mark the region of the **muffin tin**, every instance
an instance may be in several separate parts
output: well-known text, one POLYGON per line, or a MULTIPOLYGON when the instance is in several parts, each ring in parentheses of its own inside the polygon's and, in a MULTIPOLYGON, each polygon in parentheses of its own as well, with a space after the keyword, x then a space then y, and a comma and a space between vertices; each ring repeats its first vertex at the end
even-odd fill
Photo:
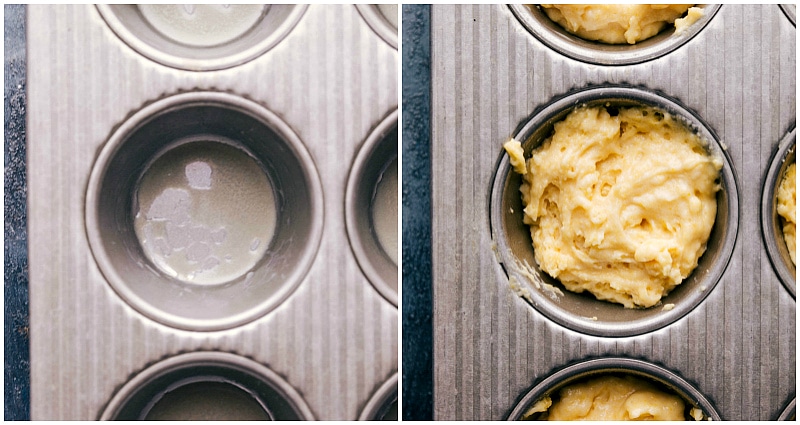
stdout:
MULTIPOLYGON (((360 9, 350 5, 266 5, 241 11, 237 33, 211 34, 217 38, 192 40, 152 22, 153 18, 132 5, 32 5, 28 7, 28 112, 31 350, 31 418, 35 420, 152 419, 192 413, 194 418, 307 419, 339 420, 372 419, 385 414, 397 396, 398 345, 397 266, 389 255, 393 247, 380 244, 379 219, 371 211, 382 209, 384 179, 397 164, 398 49, 384 38, 397 29, 388 19, 368 23, 360 9), (204 411, 211 399, 220 407, 204 411)), ((236 6, 221 6, 211 12, 228 13, 236 6)), ((184 6, 175 13, 202 13, 184 6)))
POLYGON ((705 404, 708 416, 725 420, 772 420, 790 415, 796 390, 796 302, 771 262, 762 234, 761 213, 764 187, 771 159, 796 125, 796 28, 778 5, 705 5, 706 16, 691 27, 692 34, 674 45, 668 32, 649 44, 651 53, 631 61, 628 55, 588 42, 589 51, 552 47, 561 34, 531 33, 524 5, 436 6, 432 7, 432 196, 433 206, 434 420, 485 420, 514 419, 534 402, 543 386, 581 374, 573 366, 598 361, 612 368, 634 363, 667 372, 659 380, 675 389, 685 382, 705 404), (510 171, 503 144, 515 135, 528 153, 547 133, 549 126, 573 107, 585 104, 651 104, 681 117, 707 141, 709 150, 724 159, 716 223, 700 266, 657 307, 633 311, 564 291, 554 295, 545 284, 559 285, 536 269, 528 228, 522 224, 518 177, 510 171))

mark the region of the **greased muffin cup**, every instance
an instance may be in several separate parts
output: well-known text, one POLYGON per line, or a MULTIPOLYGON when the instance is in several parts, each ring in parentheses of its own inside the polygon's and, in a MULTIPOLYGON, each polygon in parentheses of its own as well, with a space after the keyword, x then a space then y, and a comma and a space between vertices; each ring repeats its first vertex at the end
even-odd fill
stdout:
POLYGON ((530 298, 533 307, 552 320, 573 330, 597 336, 630 336, 655 330, 676 321, 697 306, 714 289, 730 260, 737 234, 739 218, 737 183, 730 160, 721 143, 701 119, 673 100, 659 94, 637 88, 608 86, 580 90, 551 101, 531 117, 513 137, 523 143, 523 148, 527 155, 553 132, 553 124, 562 120, 577 107, 588 106, 622 107, 637 106, 655 107, 673 115, 689 129, 699 135, 710 155, 721 159, 723 164, 720 174, 721 189, 717 194, 717 213, 705 253, 700 258, 694 271, 656 305, 646 309, 631 309, 615 303, 599 300, 589 293, 577 294, 567 290, 556 280, 540 269, 535 259, 528 225, 523 224, 523 209, 520 191, 521 177, 512 171, 507 155, 500 160, 492 190, 491 207, 492 232, 498 255, 505 271, 530 298))
MULTIPOLYGON (((533 36, 519 15, 527 10, 505 5, 433 5, 431 15, 431 136, 433 340, 433 417, 437 420, 505 420, 531 388, 558 371, 592 358, 624 364, 629 358, 660 366, 692 384, 725 420, 775 420, 796 393, 796 299, 785 287, 768 254, 760 216, 765 177, 779 144, 796 124, 796 28, 777 5, 723 5, 706 10, 705 17, 688 28, 698 31, 668 52, 630 59, 631 52, 592 51, 578 59, 543 42, 555 35, 533 36), (712 154, 722 159, 716 216, 707 247, 694 271, 654 307, 631 310, 584 294, 570 293, 540 270, 535 261, 529 227, 522 222, 520 176, 512 171, 504 144, 515 137, 527 155, 569 111, 586 104, 608 106, 649 105, 681 118, 706 141, 712 154)), ((653 46, 666 44, 672 33, 654 37, 653 46)))
POLYGON ((316 168, 302 141, 276 115, 253 102, 224 93, 192 92, 164 98, 137 112, 112 135, 97 160, 87 188, 87 231, 95 258, 112 288, 134 308, 161 323, 189 330, 218 330, 240 325, 260 317, 287 298, 304 277, 317 252, 322 231, 322 189, 316 168), (162 157, 171 162, 186 161, 185 169, 166 169, 161 174, 176 174, 178 179, 150 177, 162 157), (172 265, 185 256, 187 270, 165 269, 161 262, 172 265), (161 238, 155 235, 158 226, 166 226, 161 238), (253 174, 233 174, 248 167, 253 174))
POLYGON ((203 5, 31 5, 27 7, 28 181, 31 336, 31 418, 35 420, 356 420, 369 404, 375 417, 385 417, 397 395, 398 347, 398 268, 384 246, 382 228, 397 229, 398 51, 382 39, 353 5, 203 5), (368 263, 357 257, 356 243, 364 243, 368 263), (375 395, 395 375, 394 391, 375 395), (347 214, 350 190, 358 211, 347 214))
POLYGON ((181 420, 189 415, 195 420, 224 420, 229 417, 238 420, 313 420, 314 416, 300 394, 278 375, 263 365, 246 358, 223 352, 194 352, 177 355, 161 361, 140 372, 117 392, 100 416, 99 420, 181 420), (202 403, 212 404, 212 409, 202 403))
POLYGON ((792 296, 796 297, 796 268, 791 259, 784 237, 782 220, 777 211, 777 191, 786 173, 787 168, 796 161, 795 151, 796 143, 796 129, 793 128, 779 143, 770 163, 764 179, 761 203, 761 216, 762 233, 769 258, 782 283, 792 296))
POLYGON ((141 55, 164 65, 191 71, 205 71, 229 68, 254 59, 276 45, 297 25, 308 5, 219 5, 219 12, 206 5, 119 5, 98 5, 97 10, 111 29, 122 41, 141 55), (209 34, 220 33, 206 39, 197 39, 194 29, 199 27, 196 21, 202 19, 208 21, 200 24, 210 28, 209 34), (169 8, 160 13, 148 9, 169 8), (208 16, 200 16, 206 7, 208 16), (246 8, 236 16, 232 13, 246 8), (181 24, 196 25, 182 28, 181 24), (234 15, 226 20, 226 15, 234 15), (220 25, 221 20, 226 26, 220 25))
POLYGON ((396 307, 398 300, 398 292, 397 197, 397 183, 398 163, 397 159, 398 135, 397 111, 394 111, 375 128, 361 147, 354 161, 348 181, 345 209, 347 229, 351 247, 362 270, 379 293, 396 307))
POLYGON ((640 359, 607 357, 582 361, 562 368, 547 376, 530 389, 519 401, 508 416, 507 420, 521 420, 534 403, 546 396, 555 395, 560 389, 577 382, 587 379, 609 375, 618 376, 631 376, 642 379, 655 385, 658 389, 667 393, 673 393, 681 397, 686 407, 685 416, 687 420, 691 420, 690 410, 694 408, 703 411, 703 420, 714 420, 718 421, 722 419, 712 403, 693 385, 673 372, 655 364, 640 359))
POLYGON ((568 57, 584 62, 600 65, 627 65, 639 63, 655 59, 679 48, 703 30, 704 26, 714 17, 721 5, 698 5, 703 11, 703 16, 689 26, 683 33, 675 34, 675 26, 669 26, 658 34, 648 39, 633 44, 615 45, 586 40, 568 32, 548 17, 538 5, 514 4, 508 6, 520 22, 533 36, 548 47, 568 57))

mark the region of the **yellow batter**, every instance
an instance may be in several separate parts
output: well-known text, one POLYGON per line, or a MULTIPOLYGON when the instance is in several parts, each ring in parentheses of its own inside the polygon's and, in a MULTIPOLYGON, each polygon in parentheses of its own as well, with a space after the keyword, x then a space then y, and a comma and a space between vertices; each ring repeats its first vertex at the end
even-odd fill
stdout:
POLYGON ((778 200, 777 211, 780 216, 784 219, 783 231, 784 239, 790 254, 792 262, 796 265, 796 168, 794 162, 787 169, 784 177, 779 187, 777 196, 778 200))
POLYGON ((553 402, 547 398, 536 403, 526 416, 539 412, 546 412, 541 419, 555 421, 592 420, 599 421, 660 420, 685 421, 685 404, 679 396, 662 391, 644 380, 630 376, 620 377, 610 375, 592 379, 588 381, 567 386, 559 391, 559 399, 553 402))
MULTIPOLYGON (((575 292, 589 291, 599 299, 622 304, 628 308, 651 307, 685 279, 696 266, 705 249, 716 215, 716 192, 721 188, 718 179, 722 161, 707 154, 699 137, 670 115, 649 107, 620 108, 612 117, 605 107, 578 107, 554 127, 554 134, 532 152, 520 187, 524 209, 524 222, 530 226, 536 260, 542 270, 557 279, 569 290, 575 292)), ((512 157, 520 155, 519 142, 512 139, 505 148, 512 157)))
POLYGON ((549 18, 569 32, 587 40, 598 41, 609 44, 631 44, 648 39, 674 23, 676 28, 676 33, 679 33, 702 16, 702 9, 685 5, 670 4, 666 5, 606 4, 595 4, 585 5, 569 4, 567 5, 539 5, 549 18), (686 13, 685 19, 680 17, 686 13))

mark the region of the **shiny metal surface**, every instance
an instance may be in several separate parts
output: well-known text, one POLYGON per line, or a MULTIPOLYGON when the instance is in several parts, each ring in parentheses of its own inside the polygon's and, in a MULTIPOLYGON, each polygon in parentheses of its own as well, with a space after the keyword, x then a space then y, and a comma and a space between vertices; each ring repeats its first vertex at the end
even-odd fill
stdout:
POLYGON ((394 162, 396 165, 398 146, 398 112, 394 111, 382 121, 370 134, 364 144, 360 147, 359 152, 352 166, 346 191, 345 208, 346 222, 350 245, 362 270, 379 293, 396 307, 398 303, 398 265, 389 257, 376 234, 377 230, 371 215, 375 212, 371 207, 376 196, 376 184, 381 180, 384 170, 394 162))
MULTIPOLYGON (((349 247, 344 210, 347 179, 360 148, 373 129, 397 108, 399 53, 374 32, 353 5, 301 5, 293 29, 268 49, 242 62, 199 61, 214 67, 194 72, 182 54, 166 52, 173 61, 166 65, 127 44, 94 5, 29 5, 27 17, 28 43, 28 146, 31 373, 31 418, 35 420, 92 420, 100 418, 109 402, 150 366, 194 352, 238 356, 268 368, 299 395, 308 407, 301 416, 325 420, 356 420, 375 389, 398 372, 398 309, 374 289, 349 247), (248 278, 206 286, 175 282, 157 271, 147 273, 135 263, 142 259, 130 226, 132 189, 148 162, 177 138, 200 136, 194 132, 217 135, 260 162, 274 189, 276 202, 285 207, 270 248, 248 278), (134 302, 122 287, 148 299, 146 304, 134 302), (184 288, 174 293, 158 287, 162 284, 184 288)), ((273 5, 266 16, 286 6, 273 5)))
POLYGON ((763 242, 760 219, 763 179, 778 144, 796 124, 796 28, 778 5, 723 5, 695 36, 668 54, 634 64, 612 66, 591 64, 560 54, 532 35, 506 5, 433 5, 432 10, 432 99, 431 112, 433 300, 434 322, 434 420, 497 420, 507 418, 520 398, 553 372, 584 360, 602 358, 637 359, 662 366, 686 380, 704 396, 724 420, 769 420, 777 418, 796 393, 796 302, 774 271, 763 242), (732 251, 717 283, 694 308, 662 327, 631 336, 604 336, 567 328, 532 307, 512 290, 492 233, 492 188, 505 155, 502 145, 539 112, 578 91, 597 86, 632 87, 675 100, 705 124, 727 154, 736 183, 738 214, 729 218, 739 224, 732 251))

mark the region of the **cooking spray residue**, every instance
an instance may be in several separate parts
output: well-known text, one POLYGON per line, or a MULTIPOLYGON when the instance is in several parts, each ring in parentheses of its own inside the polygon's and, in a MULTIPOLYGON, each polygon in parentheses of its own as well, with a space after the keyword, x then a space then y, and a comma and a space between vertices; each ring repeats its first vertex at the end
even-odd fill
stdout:
POLYGON ((177 279, 198 284, 215 284, 230 281, 247 273, 264 255, 275 230, 276 212, 273 190, 265 173, 254 159, 241 150, 223 143, 202 141, 187 143, 170 150, 154 161, 141 178, 137 193, 138 209, 134 221, 134 227, 146 257, 163 272, 177 279))

